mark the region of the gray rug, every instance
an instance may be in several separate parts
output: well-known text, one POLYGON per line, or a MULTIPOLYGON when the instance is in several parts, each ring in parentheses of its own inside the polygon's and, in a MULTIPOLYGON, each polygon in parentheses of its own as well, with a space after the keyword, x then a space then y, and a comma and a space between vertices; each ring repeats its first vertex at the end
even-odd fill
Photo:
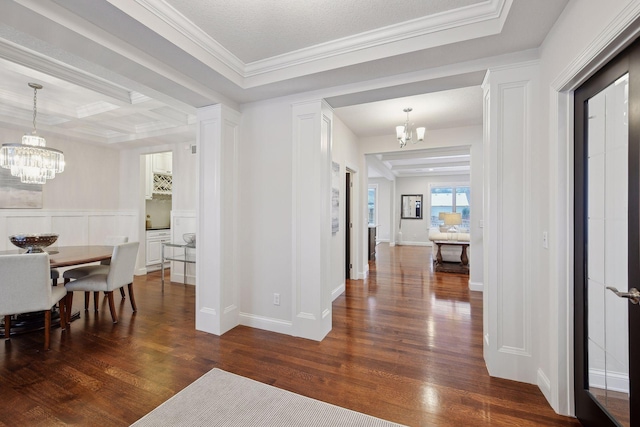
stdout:
POLYGON ((327 426, 399 426, 393 423, 309 398, 218 369, 214 369, 201 377, 157 408, 132 425, 137 427, 148 426, 327 426))

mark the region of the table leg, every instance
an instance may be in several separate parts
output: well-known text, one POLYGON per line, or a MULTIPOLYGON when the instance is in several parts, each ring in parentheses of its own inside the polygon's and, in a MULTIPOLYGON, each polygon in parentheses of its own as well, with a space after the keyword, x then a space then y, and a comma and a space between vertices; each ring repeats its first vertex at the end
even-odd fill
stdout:
POLYGON ((468 257, 466 251, 468 246, 464 245, 462 247, 461 257, 461 261, 463 266, 467 266, 468 264, 468 257))
POLYGON ((441 245, 440 243, 436 243, 438 247, 437 251, 436 262, 440 266, 443 262, 441 251, 441 245))
POLYGON ((164 293, 164 267, 165 259, 164 252, 165 248, 164 244, 161 244, 161 277, 162 293, 164 293))

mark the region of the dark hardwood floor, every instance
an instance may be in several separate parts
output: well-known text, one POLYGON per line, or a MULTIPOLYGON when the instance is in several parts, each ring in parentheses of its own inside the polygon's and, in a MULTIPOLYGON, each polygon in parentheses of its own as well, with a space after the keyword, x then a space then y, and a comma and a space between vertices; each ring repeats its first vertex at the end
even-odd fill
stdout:
MULTIPOLYGON (((579 426, 577 420, 556 415, 536 386, 488 377, 482 354, 482 294, 468 291, 468 276, 446 273, 432 273, 429 247, 392 247, 380 244, 376 261, 370 263, 370 278, 364 281, 347 281, 347 291, 333 302, 333 329, 321 343, 240 326, 219 337, 194 330, 195 287, 167 283, 164 295, 160 292, 160 272, 136 278, 135 288, 138 313, 133 316, 128 300, 119 304, 119 324, 112 324, 107 304, 101 297, 99 313, 82 312, 69 331, 52 330, 51 351, 42 352, 43 332, 31 333, 15 337, 0 346, 0 392, 3 404, 0 413, 0 425, 19 426, 78 425, 87 426, 126 426, 143 416, 212 368, 216 367, 300 394, 402 424, 420 426, 579 426)), ((74 298, 76 309, 82 307, 82 296, 74 298)))

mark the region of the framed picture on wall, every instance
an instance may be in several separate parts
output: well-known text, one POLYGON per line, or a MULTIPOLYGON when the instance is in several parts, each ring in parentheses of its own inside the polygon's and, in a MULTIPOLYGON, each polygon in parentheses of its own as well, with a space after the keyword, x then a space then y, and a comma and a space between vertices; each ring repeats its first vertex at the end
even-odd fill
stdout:
POLYGON ((25 184, 20 181, 20 178, 12 176, 9 170, 4 168, 0 168, 0 209, 41 209, 43 206, 43 185, 39 184, 25 184))
POLYGON ((340 165, 336 162, 332 162, 332 177, 331 181, 332 185, 331 194, 331 221, 332 233, 337 233, 339 230, 339 196, 340 174, 340 165))

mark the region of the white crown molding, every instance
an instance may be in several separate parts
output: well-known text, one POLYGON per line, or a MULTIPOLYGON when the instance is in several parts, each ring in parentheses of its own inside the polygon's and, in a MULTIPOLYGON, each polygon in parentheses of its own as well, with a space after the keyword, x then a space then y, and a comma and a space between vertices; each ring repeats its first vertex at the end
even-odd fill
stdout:
POLYGON ((9 61, 49 75, 110 97, 116 100, 126 103, 130 103, 129 92, 125 89, 100 79, 95 78, 89 75, 62 63, 55 61, 50 58, 17 45, 5 39, 0 39, 0 57, 9 61))
MULTIPOLYGON (((477 38, 499 33, 506 19, 513 0, 490 0, 454 10, 423 17, 314 46, 246 64, 181 14, 164 0, 134 0, 137 4, 211 58, 204 58, 192 49, 187 49, 204 63, 212 64, 211 59, 224 65, 236 75, 232 76, 223 70, 216 70, 245 89, 251 87, 301 75, 323 71, 329 64, 326 60, 341 57, 338 65, 344 66, 376 59, 383 53, 378 49, 393 46, 400 54, 459 41, 463 39, 477 38), (459 29, 465 27, 465 35, 461 37, 459 29), (425 38, 431 38, 430 42, 424 44, 425 38), (293 67, 303 67, 294 71, 293 67)), ((138 20, 152 26, 154 30, 176 44, 186 48, 184 43, 175 39, 157 25, 153 25, 148 17, 141 16, 140 10, 134 10, 131 2, 123 0, 107 0, 113 5, 138 20)))
POLYGON ((174 8, 164 0, 136 0, 137 3, 159 18, 192 42, 220 61, 224 63, 240 76, 244 75, 245 64, 238 58, 220 44, 174 8))
MULTIPOLYGON (((472 36, 466 35, 466 39, 481 37, 500 32, 512 4, 512 0, 491 0, 484 2, 453 10, 418 18, 412 20, 339 39, 280 55, 246 64, 243 77, 250 77, 302 64, 310 63, 347 54, 365 51, 376 47, 414 39, 438 33, 439 38, 447 31, 471 26, 475 24, 495 21, 498 25, 487 33, 486 28, 476 28, 472 36)), ((444 38, 434 45, 447 45, 448 39, 444 38)), ((424 49, 424 45, 420 45, 408 51, 424 49)))
POLYGON ((554 80, 551 85, 556 91, 573 90, 586 80, 597 70, 634 40, 640 33, 640 27, 631 25, 640 17, 640 2, 635 1, 628 4, 587 47, 584 51, 573 60, 554 80))

